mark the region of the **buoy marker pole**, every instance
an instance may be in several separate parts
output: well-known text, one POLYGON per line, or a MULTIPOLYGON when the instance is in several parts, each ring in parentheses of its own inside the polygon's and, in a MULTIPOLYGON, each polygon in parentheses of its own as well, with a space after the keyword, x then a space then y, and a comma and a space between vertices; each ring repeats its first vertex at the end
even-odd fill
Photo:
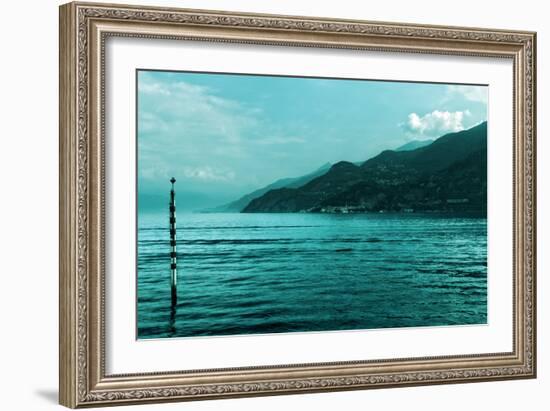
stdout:
POLYGON ((171 265, 170 263, 171 273, 171 302, 173 308, 177 305, 177 264, 176 241, 176 212, 175 191, 174 184, 176 180, 173 176, 170 180, 171 184, 170 199, 169 211, 170 233, 170 257, 171 265))

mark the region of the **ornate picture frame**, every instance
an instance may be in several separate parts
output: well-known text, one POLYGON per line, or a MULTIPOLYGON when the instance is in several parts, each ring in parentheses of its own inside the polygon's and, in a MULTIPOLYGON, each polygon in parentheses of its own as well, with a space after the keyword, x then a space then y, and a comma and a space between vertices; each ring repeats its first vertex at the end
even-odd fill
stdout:
POLYGON ((390 23, 148 7, 141 7, 76 2, 60 6, 60 361, 60 403, 71 408, 151 402, 177 401, 374 388, 532 378, 536 375, 536 33, 530 32, 390 23), (341 49, 428 55, 470 56, 507 59, 513 63, 513 184, 513 297, 512 351, 482 354, 360 360, 320 363, 297 363, 289 365, 270 365, 270 358, 265 358, 265 366, 248 366, 214 369, 195 369, 110 375, 106 373, 106 333, 105 296, 106 290, 105 203, 105 86, 105 41, 116 37, 261 45, 341 49))

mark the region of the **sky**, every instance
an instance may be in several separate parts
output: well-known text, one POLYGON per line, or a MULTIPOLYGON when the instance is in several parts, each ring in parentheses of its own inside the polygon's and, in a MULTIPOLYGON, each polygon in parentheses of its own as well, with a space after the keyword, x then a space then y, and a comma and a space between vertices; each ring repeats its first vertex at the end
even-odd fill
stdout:
POLYGON ((362 162, 387 149, 394 149, 410 141, 436 138, 448 133, 467 129, 487 119, 488 86, 360 80, 306 78, 137 70, 137 89, 138 197, 140 210, 164 209, 170 185, 169 178, 175 176, 179 211, 195 211, 224 204, 282 178, 305 175, 328 163, 334 164, 340 161, 362 162))

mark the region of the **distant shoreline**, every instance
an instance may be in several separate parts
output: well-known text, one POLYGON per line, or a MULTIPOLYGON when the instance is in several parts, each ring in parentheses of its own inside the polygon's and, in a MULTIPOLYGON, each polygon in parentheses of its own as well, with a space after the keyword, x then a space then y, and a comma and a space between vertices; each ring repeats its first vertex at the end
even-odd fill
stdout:
MULTIPOLYGON (((422 210, 410 212, 406 211, 390 211, 384 210, 383 212, 371 211, 343 213, 333 212, 248 212, 207 212, 199 210, 195 211, 183 211, 177 214, 180 216, 191 215, 309 215, 327 215, 350 216, 366 215, 377 216, 382 216, 386 215, 391 216, 397 215, 404 216, 448 216, 455 217, 468 216, 480 218, 487 218, 487 212, 479 211, 462 211, 422 210)), ((155 211, 148 211, 140 213, 142 215, 152 216, 157 215, 169 215, 163 210, 159 210, 155 211)))

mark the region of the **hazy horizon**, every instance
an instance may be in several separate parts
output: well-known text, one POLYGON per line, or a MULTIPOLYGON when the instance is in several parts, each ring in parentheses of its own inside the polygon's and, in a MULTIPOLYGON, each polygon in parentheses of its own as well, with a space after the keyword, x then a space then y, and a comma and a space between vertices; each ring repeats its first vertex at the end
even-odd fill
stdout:
POLYGON ((343 161, 362 162, 387 149, 395 149, 409 141, 432 139, 448 133, 467 129, 487 119, 487 86, 377 81, 173 72, 140 70, 137 74, 138 88, 137 120, 138 164, 138 191, 140 211, 162 209, 166 206, 170 177, 175 176, 179 211, 190 211, 219 206, 283 178, 297 177, 313 172, 325 164, 343 161))

